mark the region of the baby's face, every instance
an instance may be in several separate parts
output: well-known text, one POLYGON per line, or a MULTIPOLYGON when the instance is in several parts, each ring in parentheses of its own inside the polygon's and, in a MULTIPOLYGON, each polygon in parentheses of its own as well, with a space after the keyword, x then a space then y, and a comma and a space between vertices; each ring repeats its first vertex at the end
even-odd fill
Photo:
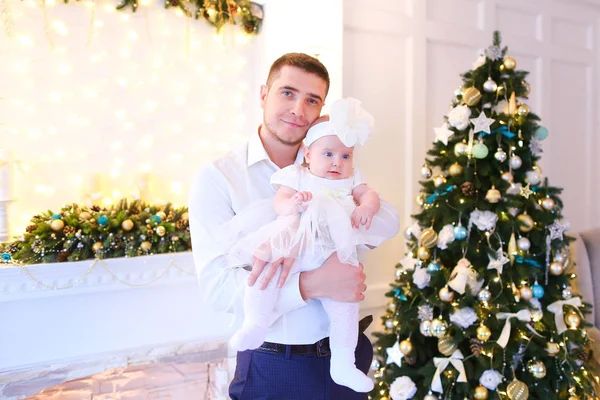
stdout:
POLYGON ((350 178, 353 174, 353 147, 346 147, 336 135, 325 136, 317 140, 305 149, 305 156, 311 172, 315 175, 323 178, 336 180, 350 178))

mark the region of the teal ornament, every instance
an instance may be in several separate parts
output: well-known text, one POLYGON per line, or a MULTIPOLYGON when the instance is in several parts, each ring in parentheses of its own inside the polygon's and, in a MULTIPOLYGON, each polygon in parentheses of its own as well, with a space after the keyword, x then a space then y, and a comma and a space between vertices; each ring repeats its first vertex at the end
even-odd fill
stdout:
POLYGON ((160 216, 155 214, 156 215, 151 216, 150 219, 153 222, 157 224, 161 222, 162 220, 160 216))
POLYGON ((407 301, 407 299, 403 292, 398 288, 394 288, 393 291, 396 297, 403 301, 407 301))
MULTIPOLYGON (((500 127, 493 130, 492 130, 490 134, 494 134, 499 133, 507 137, 508 138, 512 138, 516 136, 513 132, 509 131, 508 127, 505 125, 501 125, 500 127)), ((489 134, 485 132, 481 132, 481 136, 484 137, 489 134)))
POLYGON ((520 264, 528 264, 536 268, 540 268, 541 269, 542 267, 537 261, 532 258, 526 258, 519 255, 518 255, 516 256, 515 257, 515 261, 520 264))
POLYGON ((486 145, 482 143, 478 143, 473 146, 472 153, 475 158, 479 159, 483 159, 488 156, 489 151, 486 145))
POLYGON ((544 295, 545 292, 543 287, 540 285, 536 283, 531 287, 533 293, 533 297, 537 299, 541 299, 544 295))
POLYGON ((455 227, 454 227, 453 231, 455 239, 458 240, 462 240, 466 239, 467 235, 467 230, 464 226, 460 225, 455 227))
POLYGON ((534 138, 535 137, 539 140, 543 140, 548 137, 549 133, 547 129, 548 128, 542 127, 544 126, 540 126, 535 130, 534 134, 534 138))
POLYGON ((97 220, 98 224, 103 227, 107 225, 108 225, 109 219, 107 216, 103 215, 102 215, 97 218, 97 220))
POLYGON ((51 219, 53 220, 57 220, 62 218, 62 215, 60 214, 56 214, 52 215, 51 219))
POLYGON ((1 256, 2 263, 6 264, 10 263, 12 258, 10 253, 4 252, 3 252, 1 256))
POLYGON ((431 274, 431 273, 435 273, 441 270, 441 265, 437 262, 434 261, 434 262, 429 263, 427 267, 427 271, 431 274))
POLYGON ((426 203, 430 204, 434 202, 438 197, 447 195, 448 194, 454 190, 455 186, 454 185, 450 185, 442 189, 440 188, 435 189, 433 194, 429 195, 425 200, 426 203))

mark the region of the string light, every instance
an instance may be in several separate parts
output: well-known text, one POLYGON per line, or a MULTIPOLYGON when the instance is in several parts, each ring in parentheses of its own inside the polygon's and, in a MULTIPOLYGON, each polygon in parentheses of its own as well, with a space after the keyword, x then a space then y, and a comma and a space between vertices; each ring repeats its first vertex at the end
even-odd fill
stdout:
POLYGON ((88 190, 91 176, 97 172, 105 177, 97 187, 95 201, 106 205, 116 200, 115 193, 126 195, 131 193, 140 174, 150 173, 149 182, 160 173, 161 179, 177 176, 177 181, 154 185, 148 201, 152 202, 159 197, 174 203, 186 204, 188 183, 203 162, 247 139, 247 135, 241 135, 250 118, 245 107, 257 96, 248 83, 253 81, 253 64, 260 62, 251 39, 239 26, 220 36, 222 45, 214 41, 214 28, 203 21, 191 20, 189 60, 184 49, 186 40, 181 18, 186 16, 180 10, 164 12, 161 4, 149 4, 144 0, 140 1, 148 18, 135 18, 131 12, 115 12, 115 5, 83 0, 86 13, 94 12, 94 18, 83 23, 70 7, 55 7, 57 0, 46 0, 45 7, 53 7, 45 27, 43 18, 24 18, 42 7, 38 0, 27 0, 12 4, 13 17, 20 20, 16 25, 15 40, 7 43, 7 75, 0 77, 1 85, 17 95, 6 98, 8 119, 2 121, 2 132, 11 135, 8 143, 21 163, 14 179, 18 201, 11 204, 11 235, 23 232, 31 216, 42 210, 81 200, 88 190), (181 163, 185 159, 194 163, 182 173, 181 163), (223 82, 235 90, 214 91, 223 82), (219 132, 218 141, 209 138, 215 130, 219 132), (50 45, 45 28, 54 44, 50 45))

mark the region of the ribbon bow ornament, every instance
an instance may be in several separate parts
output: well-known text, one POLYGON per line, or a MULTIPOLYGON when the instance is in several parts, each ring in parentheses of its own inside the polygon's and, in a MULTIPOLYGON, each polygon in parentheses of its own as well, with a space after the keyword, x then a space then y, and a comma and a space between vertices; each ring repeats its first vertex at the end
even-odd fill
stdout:
POLYGON ((369 137, 374 127, 374 120, 371 114, 362 108, 359 100, 349 97, 337 101, 331 105, 330 120, 335 130, 336 134, 345 146, 350 147, 357 145, 363 145, 369 137))
POLYGON ((442 189, 435 189, 433 194, 432 194, 427 197, 426 196, 425 202, 429 204, 433 203, 438 197, 446 195, 450 193, 454 190, 455 186, 454 185, 450 185, 442 189))
POLYGON ((460 294, 464 294, 467 285, 473 284, 477 281, 478 275, 474 270, 470 268, 470 263, 465 257, 458 262, 451 275, 451 279, 448 283, 448 286, 460 294))
POLYGON ((581 312, 578 308, 582 305, 581 297, 574 297, 567 300, 560 300, 553 303, 546 308, 551 312, 555 314, 555 323, 559 334, 561 334, 568 329, 564 321, 564 316, 563 305, 569 305, 577 307, 577 310, 581 316, 581 312))
POLYGON ((514 313, 507 313, 503 312, 496 315, 497 320, 506 319, 506 321, 500 336, 497 342, 502 348, 505 348, 510 338, 511 330, 511 319, 516 318, 521 321, 525 322, 530 321, 531 317, 531 313, 529 309, 524 309, 514 313))
POLYGON ((440 374, 447 368, 450 362, 459 373, 457 380, 457 382, 467 382, 467 378, 463 362, 463 356, 460 350, 456 350, 450 357, 446 358, 442 358, 434 357, 434 365, 437 367, 434 376, 431 386, 432 390, 438 393, 443 393, 443 391, 440 374))
POLYGON ((500 127, 495 129, 490 132, 492 133, 482 132, 480 136, 484 137, 489 134, 494 134, 499 133, 510 139, 516 136, 513 132, 510 131, 506 125, 501 125, 500 127))

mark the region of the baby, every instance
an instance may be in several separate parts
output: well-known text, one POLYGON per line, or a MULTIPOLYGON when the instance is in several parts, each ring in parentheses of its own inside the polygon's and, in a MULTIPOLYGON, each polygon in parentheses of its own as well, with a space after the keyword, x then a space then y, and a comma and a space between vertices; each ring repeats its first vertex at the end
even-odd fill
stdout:
MULTIPOLYGON (((298 258, 307 253, 312 256, 310 266, 296 261, 289 274, 316 268, 335 251, 341 262, 358 266, 360 253, 378 245, 394 236, 397 232, 373 233, 369 229, 374 217, 380 211, 381 203, 378 194, 368 186, 354 164, 354 146, 364 144, 373 129, 373 117, 361 107, 361 102, 352 98, 346 98, 332 104, 330 117, 324 116, 316 120, 308 131, 303 143, 306 165, 292 165, 277 172, 271 177, 271 184, 276 190, 273 206, 278 218, 244 237, 233 246, 231 252, 244 259, 255 257, 266 262, 272 262, 281 258, 298 258)), ((355 366, 355 350, 358 338, 358 326, 359 304, 334 301, 328 298, 321 298, 321 303, 330 320, 331 378, 338 384, 346 386, 358 392, 367 392, 373 389, 373 381, 355 366)), ((278 294, 276 284, 279 278, 276 274, 264 291, 260 290, 260 279, 253 287, 247 287, 244 296, 245 319, 241 328, 230 340, 230 346, 239 351, 256 348, 264 342, 278 294)), ((387 208, 384 212, 396 212, 387 208)))

